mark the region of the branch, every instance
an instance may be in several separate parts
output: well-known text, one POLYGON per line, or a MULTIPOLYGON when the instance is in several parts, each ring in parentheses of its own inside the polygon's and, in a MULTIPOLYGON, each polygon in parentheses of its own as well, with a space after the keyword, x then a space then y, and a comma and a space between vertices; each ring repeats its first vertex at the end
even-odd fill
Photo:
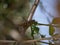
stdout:
POLYGON ((45 44, 49 44, 51 43, 41 41, 37 41, 45 44))
POLYGON ((23 42, 26 43, 38 42, 42 40, 48 40, 55 39, 59 39, 60 37, 59 35, 56 36, 44 38, 42 38, 34 40, 29 40, 23 42))
POLYGON ((35 42, 39 42, 41 40, 51 40, 52 38, 53 37, 49 37, 47 38, 41 38, 36 40, 32 40, 24 41, 24 43, 28 43, 35 42))
POLYGON ((60 24, 46 24, 38 23, 37 25, 49 26, 52 25, 54 27, 60 27, 60 24))
MULTIPOLYGON (((23 43, 28 43, 37 42, 41 42, 41 39, 42 40, 48 40, 55 39, 59 39, 60 37, 60 35, 55 35, 52 37, 42 38, 34 40, 31 40, 23 41, 23 43)), ((16 41, 6 40, 0 40, 0 42, 7 43, 11 42, 16 43, 16 41)), ((46 42, 42 42, 43 43, 44 43, 46 42)), ((48 42, 47 44, 49 44, 48 42)))
POLYGON ((33 15, 39 2, 39 0, 35 0, 34 5, 33 5, 29 14, 27 22, 28 21, 32 20, 33 15))
POLYGON ((0 44, 1 42, 4 43, 15 43, 17 41, 5 40, 0 40, 0 44))

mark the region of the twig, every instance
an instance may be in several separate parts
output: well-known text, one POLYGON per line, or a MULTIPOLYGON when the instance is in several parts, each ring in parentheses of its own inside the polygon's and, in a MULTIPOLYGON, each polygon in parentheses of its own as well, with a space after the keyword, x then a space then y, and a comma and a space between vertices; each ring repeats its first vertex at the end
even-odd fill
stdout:
POLYGON ((60 37, 60 36, 56 35, 58 36, 49 37, 45 38, 35 39, 37 40, 32 40, 24 41, 24 43, 29 43, 34 42, 38 42, 42 40, 48 40, 55 39, 59 39, 60 37))
POLYGON ((32 40, 24 41, 24 43, 26 43, 37 42, 41 40, 51 40, 52 38, 53 37, 50 37, 46 38, 41 38, 36 40, 32 40))
MULTIPOLYGON (((48 40, 55 39, 59 39, 60 37, 60 35, 55 35, 52 37, 42 38, 34 40, 31 40, 23 41, 23 43, 27 43, 36 42, 40 42, 42 40, 48 40)), ((14 43, 17 41, 5 40, 0 40, 0 42, 7 43, 12 43, 10 42, 14 43)), ((42 43, 44 43, 43 41, 42 43)))
POLYGON ((1 42, 4 43, 15 43, 17 41, 5 40, 0 40, 0 44, 1 42))
POLYGON ((49 44, 51 43, 41 41, 37 41, 45 44, 49 44))
POLYGON ((33 5, 29 14, 27 22, 28 20, 29 22, 32 18, 37 6, 39 2, 39 0, 35 0, 34 5, 33 5))

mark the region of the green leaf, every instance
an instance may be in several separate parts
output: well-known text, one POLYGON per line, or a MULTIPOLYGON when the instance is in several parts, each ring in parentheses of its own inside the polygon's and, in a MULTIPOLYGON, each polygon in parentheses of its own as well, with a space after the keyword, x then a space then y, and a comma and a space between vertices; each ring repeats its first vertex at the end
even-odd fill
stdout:
POLYGON ((36 25, 38 24, 38 22, 34 20, 32 21, 34 21, 33 24, 36 25))
POLYGON ((31 36, 34 36, 34 30, 31 30, 31 36))
POLYGON ((31 26, 31 30, 34 30, 35 29, 35 25, 34 24, 31 26))
POLYGON ((53 35, 55 31, 54 27, 50 25, 49 28, 49 35, 53 36, 51 35, 53 35))
POLYGON ((35 21, 34 24, 35 25, 37 25, 39 23, 35 21))
POLYGON ((32 24, 31 29, 31 36, 35 35, 34 34, 34 26, 32 24))
POLYGON ((39 32, 39 28, 37 27, 35 27, 34 30, 38 35, 39 32))
POLYGON ((34 32, 39 33, 39 28, 34 25, 32 25, 32 30, 34 30, 34 32))
POLYGON ((39 31, 39 28, 34 25, 32 25, 31 28, 31 36, 33 36, 36 32, 38 35, 39 31))

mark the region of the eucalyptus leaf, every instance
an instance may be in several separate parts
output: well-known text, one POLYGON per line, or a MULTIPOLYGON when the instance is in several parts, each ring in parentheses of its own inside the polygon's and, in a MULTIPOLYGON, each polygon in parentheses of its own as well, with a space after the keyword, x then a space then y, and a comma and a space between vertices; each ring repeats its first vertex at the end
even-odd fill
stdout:
POLYGON ((54 34, 55 30, 53 26, 51 24, 49 27, 49 35, 53 36, 52 35, 54 34))

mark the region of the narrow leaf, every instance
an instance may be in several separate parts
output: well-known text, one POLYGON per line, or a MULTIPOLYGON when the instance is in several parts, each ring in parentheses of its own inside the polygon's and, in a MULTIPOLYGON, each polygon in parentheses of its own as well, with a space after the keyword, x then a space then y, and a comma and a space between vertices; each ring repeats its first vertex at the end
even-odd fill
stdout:
POLYGON ((55 31, 54 27, 50 25, 49 28, 49 35, 53 36, 51 35, 53 35, 55 31))

